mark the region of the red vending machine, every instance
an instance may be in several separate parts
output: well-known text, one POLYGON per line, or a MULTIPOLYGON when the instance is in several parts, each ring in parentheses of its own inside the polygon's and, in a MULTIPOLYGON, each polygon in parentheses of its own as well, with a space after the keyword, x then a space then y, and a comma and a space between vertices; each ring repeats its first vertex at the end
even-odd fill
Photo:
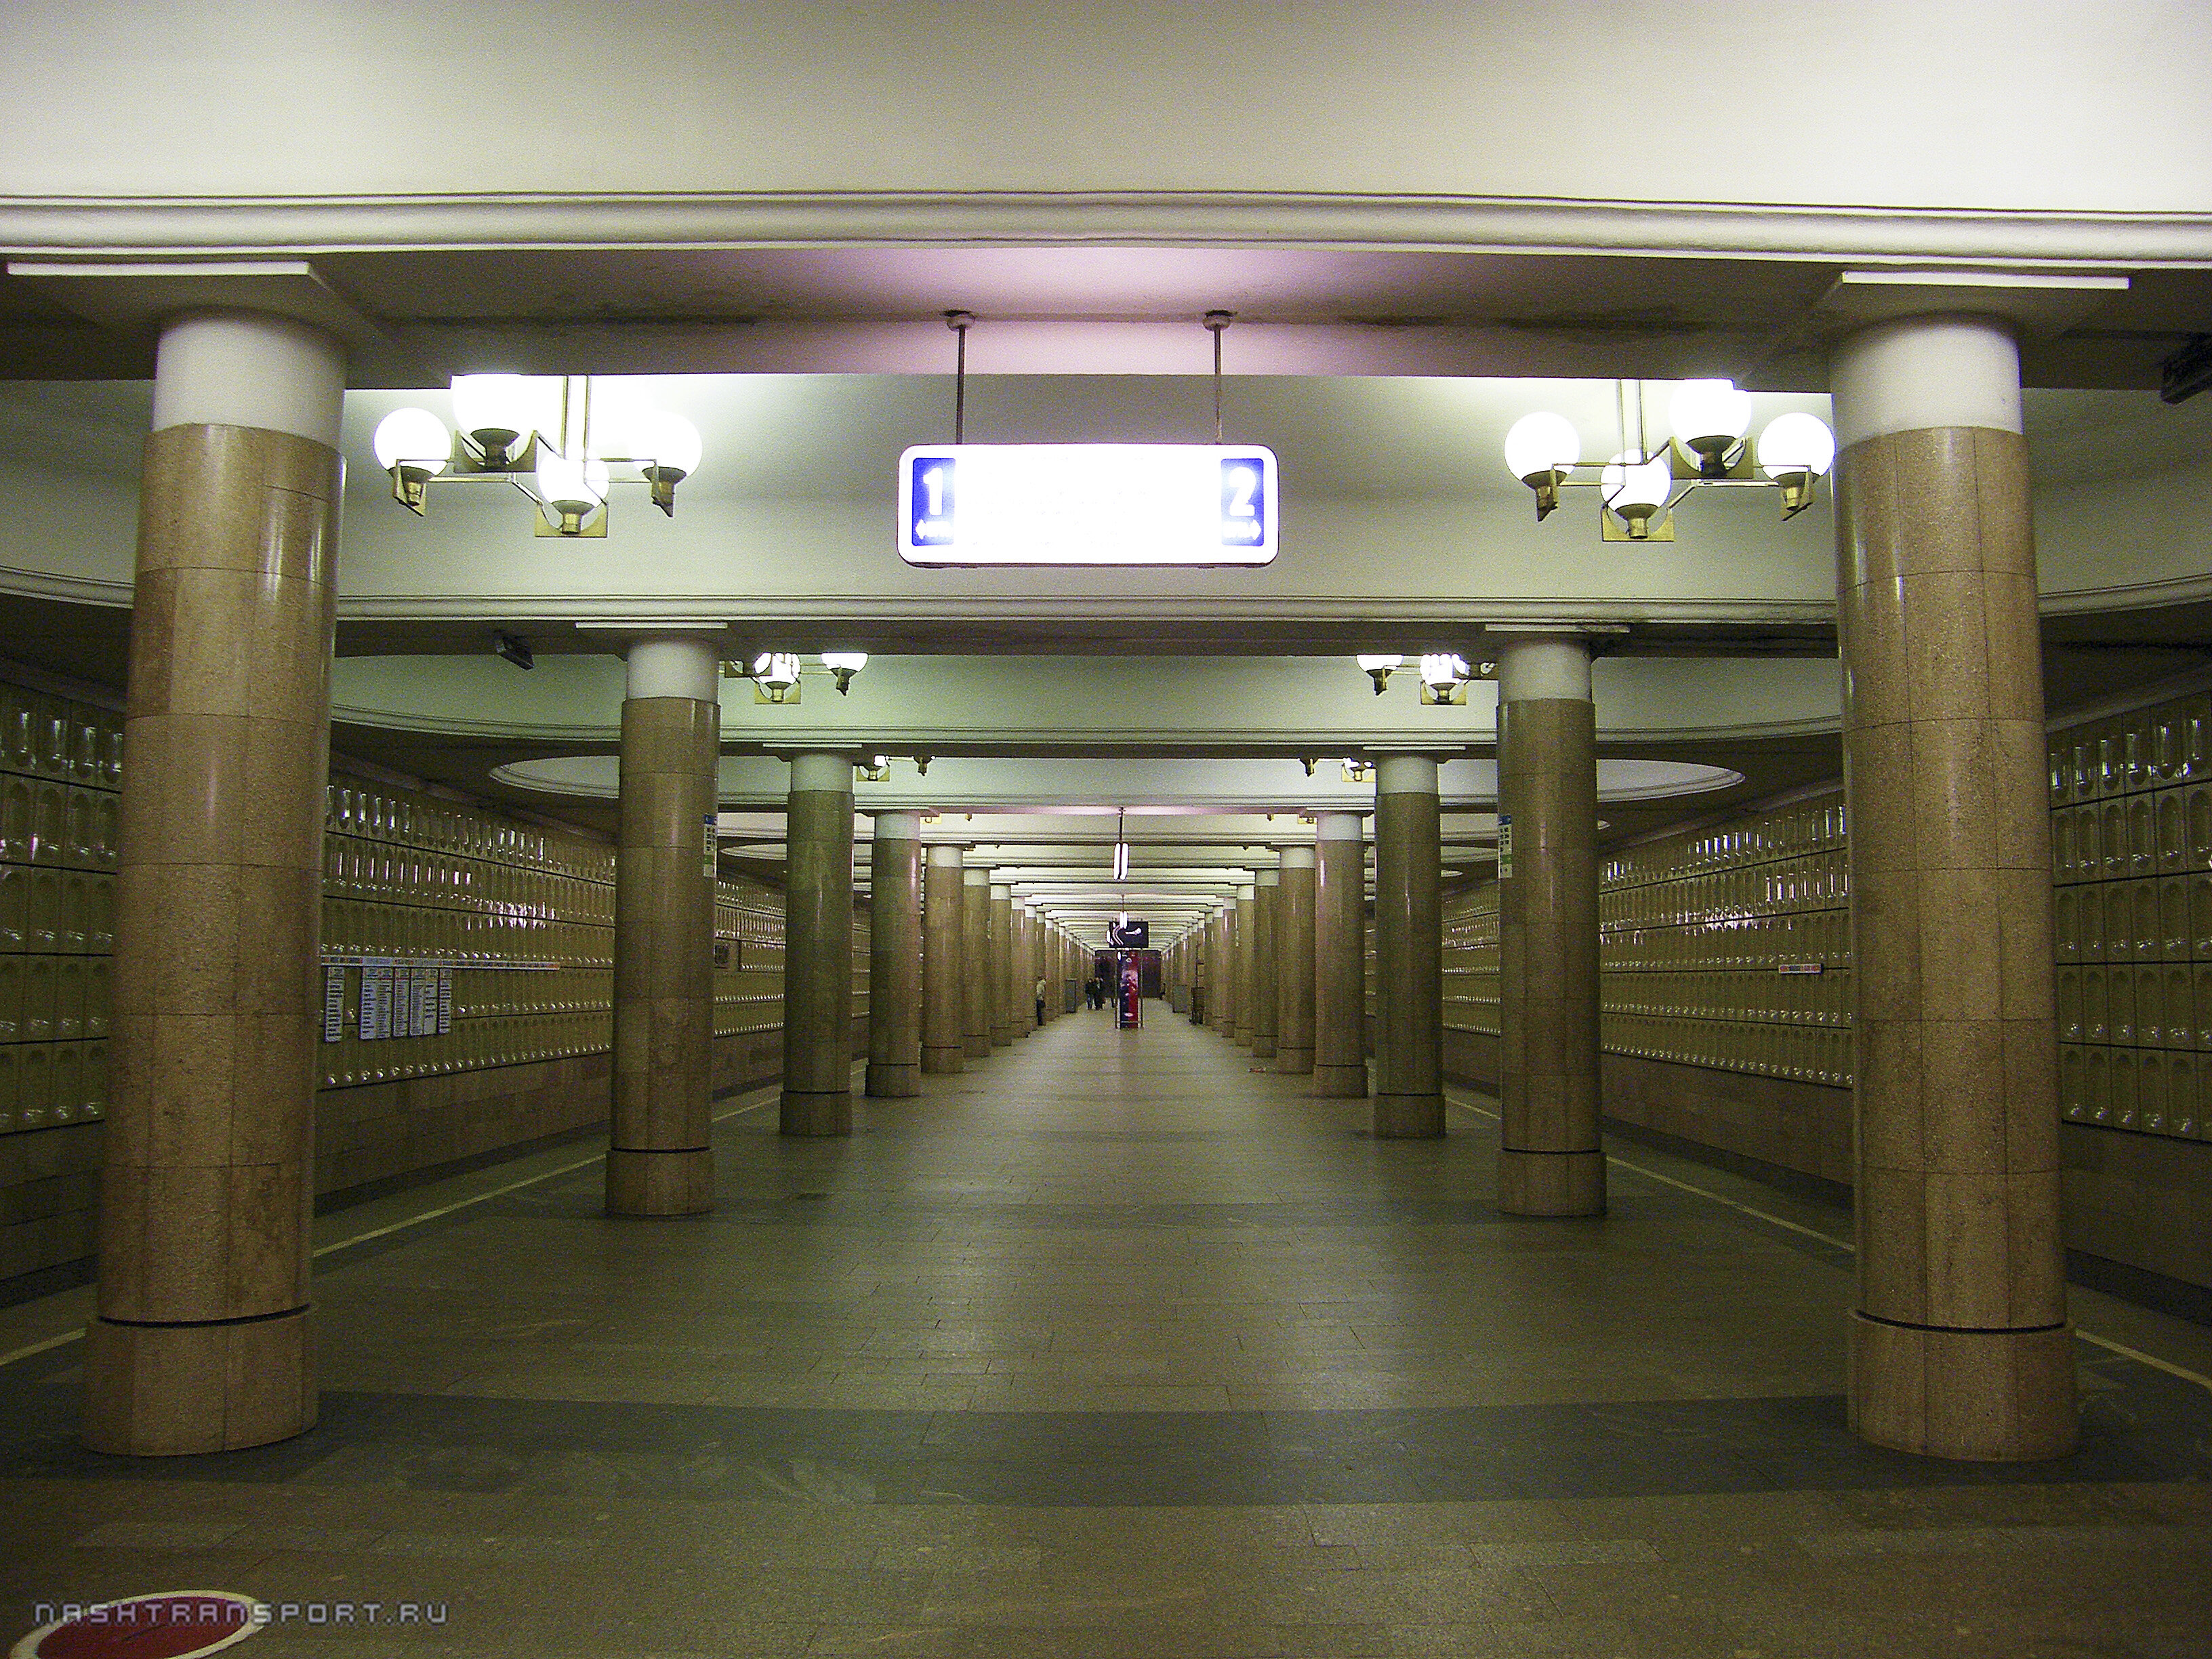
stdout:
POLYGON ((1141 1027, 1143 982, 1136 952, 1123 951, 1117 954, 1117 1026, 1121 1029, 1136 1029, 1141 1027))

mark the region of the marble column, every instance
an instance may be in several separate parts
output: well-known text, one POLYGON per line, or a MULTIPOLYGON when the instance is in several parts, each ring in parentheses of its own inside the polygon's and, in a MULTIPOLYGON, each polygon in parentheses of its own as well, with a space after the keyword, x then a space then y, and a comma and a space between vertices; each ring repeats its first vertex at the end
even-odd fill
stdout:
POLYGON ((1225 907, 1220 915, 1222 963, 1219 1031, 1224 1037, 1236 1041, 1243 986, 1242 977, 1242 948, 1247 917, 1241 908, 1244 889, 1239 888, 1237 898, 1225 907))
POLYGON ((1281 848, 1274 935, 1277 991, 1277 1072, 1287 1074, 1310 1074, 1314 1069, 1315 901, 1315 853, 1312 846, 1301 844, 1281 848))
POLYGON ((1036 1028, 1035 986, 1037 975, 1038 918, 1025 902, 1015 908, 1014 1016, 1016 1030, 1023 1038, 1033 1035, 1036 1028))
POLYGON ((991 1000, 991 1037, 994 1047, 1008 1047, 1015 1039, 1017 1030, 1012 1018, 1013 979, 1013 923, 1011 887, 994 883, 989 888, 989 960, 991 1000))
POLYGON ((2063 1454, 2076 1438, 2076 1402, 2061 1246, 2048 809, 2035 562, 2015 342, 2006 325, 1985 317, 1944 316, 1881 323, 1838 343, 1830 365, 1840 455, 1835 483, 1854 969, 1857 1303, 1850 1322, 1850 1410, 1857 1432, 1882 1446, 1966 1461, 2033 1460, 2063 1454))
POLYGON ((1278 1057, 1278 948, 1276 940, 1279 891, 1279 872, 1269 868, 1255 874, 1252 960, 1252 1051, 1255 1058, 1272 1060, 1278 1057))
POLYGON ((1599 951, 1595 725, 1588 641, 1557 635, 1504 640, 1499 655, 1498 803, 1502 825, 1510 824, 1510 874, 1501 838, 1500 983, 1501 987, 1499 1207, 1510 1214, 1587 1217, 1604 1212, 1607 1175, 1600 1142, 1599 951))
POLYGON ((343 467, 337 445, 346 363, 337 343, 317 330, 268 316, 209 313, 176 319, 162 329, 141 483, 113 963, 112 1085, 101 1179, 97 1315, 87 1329, 82 1433, 100 1452, 165 1455, 234 1449, 295 1436, 317 1418, 309 1292, 322 849, 335 580, 343 467))
POLYGON ((1445 1114, 1441 1086, 1442 1009, 1441 966, 1440 810, 1437 762, 1426 756, 1390 755, 1381 757, 1376 769, 1376 957, 1378 1017, 1373 1124, 1376 1135, 1387 1138, 1431 1138, 1445 1133, 1445 1114))
POLYGON ((612 1094, 605 1201, 611 1215, 654 1216, 696 1214, 712 1208, 714 1183, 711 1128, 713 1014, 712 951, 720 728, 716 652, 711 641, 696 635, 639 639, 628 647, 622 720, 614 946, 612 1094))
POLYGON ((992 946, 989 869, 970 866, 963 870, 962 882, 962 1039, 964 1058, 972 1060, 988 1057, 994 1045, 992 946))
POLYGON ((1233 1040, 1241 1047, 1253 1048, 1256 1036, 1256 1009, 1260 1000, 1256 983, 1257 949, 1261 926, 1256 881, 1238 887, 1236 918, 1234 1023, 1233 1040))
POLYGON ((902 811, 874 813, 871 850, 869 1050, 864 1087, 869 1097, 899 1098, 918 1094, 921 1064, 921 938, 920 813, 902 811))
POLYGON ((1322 811, 1316 818, 1314 1095, 1327 1098, 1365 1098, 1369 1091, 1365 1053, 1365 854, 1361 816, 1352 812, 1322 811))
POLYGON ((779 1126, 786 1135, 817 1137, 845 1136, 853 1130, 850 1080, 852 1054, 853 757, 842 752, 814 752, 793 756, 787 820, 784 1081, 779 1126))
POLYGON ((963 848, 956 844, 933 843, 927 847, 924 884, 924 996, 920 1068, 924 1074, 952 1074, 963 1071, 965 1056, 964 1021, 965 984, 963 848))

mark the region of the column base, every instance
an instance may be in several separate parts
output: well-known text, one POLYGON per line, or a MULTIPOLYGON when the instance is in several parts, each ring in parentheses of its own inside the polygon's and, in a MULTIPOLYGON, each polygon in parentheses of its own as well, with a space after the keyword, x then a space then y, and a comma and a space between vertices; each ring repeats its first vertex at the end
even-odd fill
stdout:
POLYGON ((96 1451, 123 1455, 167 1456, 234 1450, 282 1441, 303 1432, 316 1422, 318 1405, 308 1308, 270 1317, 191 1325, 142 1326, 95 1319, 88 1328, 81 1434, 87 1446, 96 1451))
POLYGON ((1604 1214, 1607 1197, 1604 1158, 1601 1150, 1554 1152, 1500 1148, 1498 1174, 1498 1207, 1504 1213, 1533 1217, 1589 1217, 1604 1214))
POLYGON ((1285 1048, 1278 1046, 1275 1070, 1281 1074, 1308 1074, 1314 1071, 1313 1050, 1310 1048, 1285 1048))
POLYGON ((919 1094, 919 1064, 915 1062, 882 1062, 869 1060, 866 1071, 865 1092, 869 1097, 889 1098, 909 1097, 919 1094))
POLYGON ((638 1217, 679 1216, 702 1213, 712 1210, 714 1200, 713 1153, 710 1148, 639 1149, 611 1147, 606 1162, 606 1209, 611 1215, 638 1217))
POLYGON ((2074 1449, 2078 1429, 2071 1325, 2021 1331, 1938 1329, 1888 1324, 1854 1310, 1849 1323, 1850 1425, 1863 1439, 1890 1449, 1961 1462, 2028 1462, 2059 1457, 2074 1449))
POLYGON ((924 1047, 921 1052, 920 1069, 923 1074, 934 1075, 956 1074, 963 1071, 966 1051, 962 1046, 924 1047))
POLYGON ((1277 1058, 1278 1046, 1274 1037, 1262 1036, 1255 1038, 1252 1045, 1252 1052, 1255 1059, 1272 1060, 1277 1058))
POLYGON ((785 1091, 780 1103, 780 1133, 789 1136, 831 1137, 849 1135, 852 1132, 852 1099, 850 1091, 815 1092, 785 1091))
POLYGON ((1004 1048, 1011 1045, 1014 1039, 1014 1028, 1006 1024, 994 1024, 992 1030, 991 1040, 994 1048, 1004 1048))
POLYGON ((1323 1098, 1365 1098, 1369 1092, 1368 1072, 1364 1065, 1334 1065, 1317 1063, 1313 1066, 1314 1096, 1323 1098))
POLYGON ((992 1040, 986 1035, 967 1035, 963 1037, 963 1052, 965 1059, 978 1060, 988 1057, 992 1049, 992 1040))
POLYGON ((1376 1092, 1373 1106, 1373 1133, 1377 1138, 1402 1139, 1441 1138, 1445 1133, 1445 1107, 1442 1094, 1407 1094, 1376 1092))

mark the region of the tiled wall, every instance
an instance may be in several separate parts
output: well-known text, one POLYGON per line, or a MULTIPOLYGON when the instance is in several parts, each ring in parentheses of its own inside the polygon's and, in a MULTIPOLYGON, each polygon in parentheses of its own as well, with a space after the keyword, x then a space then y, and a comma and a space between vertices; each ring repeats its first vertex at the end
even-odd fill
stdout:
POLYGON ((0 1134, 99 1117, 104 1109, 121 738, 120 718, 102 708, 0 684, 0 1134))
MULTIPOLYGON (((1647 842, 1607 859, 1601 867, 1601 1043, 1608 1054, 1843 1087, 1850 1082, 1848 876, 1840 793, 1748 815, 1726 826, 1647 842)), ((1498 887, 1490 882, 1448 902, 1445 919, 1446 1028, 1495 1036, 1499 1028, 1498 887)))
POLYGON ((2053 813, 2054 925, 2063 1115, 2069 1119, 2127 1131, 2185 1139, 2212 1139, 2212 693, 2200 693, 2053 732, 2049 747, 2053 813))
MULTIPOLYGON (((605 845, 428 794, 334 772, 326 798, 323 933, 326 999, 322 1086, 317 1103, 317 1192, 341 1192, 604 1121, 607 1112, 611 978, 613 850, 605 845), (363 1034, 363 976, 374 980, 363 1034)), ((107 708, 0 683, 0 1279, 82 1260, 91 1249, 105 1095, 121 719, 107 708)), ((768 1084, 781 1074, 783 900, 779 891, 744 877, 719 882, 715 910, 715 1086, 724 1090, 768 1084)), ((866 1053, 869 929, 864 908, 853 928, 854 1053, 866 1053)))

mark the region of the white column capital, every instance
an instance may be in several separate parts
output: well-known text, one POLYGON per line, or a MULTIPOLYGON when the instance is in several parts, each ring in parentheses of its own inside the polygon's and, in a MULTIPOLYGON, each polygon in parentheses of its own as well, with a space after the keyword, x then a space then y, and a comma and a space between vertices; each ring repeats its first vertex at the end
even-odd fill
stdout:
POLYGON ((714 643, 696 635, 669 635, 638 638, 630 642, 625 651, 626 697, 631 700, 652 698, 683 698, 709 703, 719 702, 718 661, 714 643))
POLYGON ((1280 848, 1280 869, 1286 870, 1298 869, 1311 870, 1316 867, 1316 849, 1311 844, 1291 844, 1280 848))
POLYGON ((1507 636, 1498 641, 1498 681, 1501 702, 1524 700, 1592 700, 1589 641, 1573 635, 1544 635, 1507 636))
POLYGON ((919 841, 921 833, 921 815, 917 811, 874 811, 871 815, 874 839, 886 841, 919 841))
POLYGON ((162 326, 158 341, 150 430, 193 424, 224 424, 282 431, 337 449, 346 373, 345 350, 337 339, 319 328, 288 318, 246 311, 204 311, 173 317, 162 326))
POLYGON ((1354 811, 1323 811, 1316 812, 1315 820, 1316 842, 1362 842, 1364 838, 1363 814, 1354 811))
MULTIPOLYGON (((958 843, 930 843, 926 849, 927 862, 930 867, 963 870, 965 848, 958 843)), ((976 872, 980 875, 987 872, 976 872)))
POLYGON ((2013 325, 1997 316, 1934 315, 1893 319, 1869 325, 1839 340, 1830 351, 1830 380, 1838 447, 1844 449, 1867 439, 1904 431, 1944 427, 1981 427, 2017 434, 2022 431, 2019 349, 2013 325))
POLYGON ((1269 888, 1279 886, 1279 874, 1278 870, 1270 869, 1257 872, 1255 875, 1255 885, 1260 888, 1269 888))
POLYGON ((1376 787, 1377 794, 1425 794, 1432 796, 1439 793, 1438 763, 1433 757, 1420 755, 1384 755, 1376 762, 1376 787))
POLYGON ((823 792, 852 793, 854 787, 854 761, 849 752, 801 752, 790 756, 790 793, 823 792))

